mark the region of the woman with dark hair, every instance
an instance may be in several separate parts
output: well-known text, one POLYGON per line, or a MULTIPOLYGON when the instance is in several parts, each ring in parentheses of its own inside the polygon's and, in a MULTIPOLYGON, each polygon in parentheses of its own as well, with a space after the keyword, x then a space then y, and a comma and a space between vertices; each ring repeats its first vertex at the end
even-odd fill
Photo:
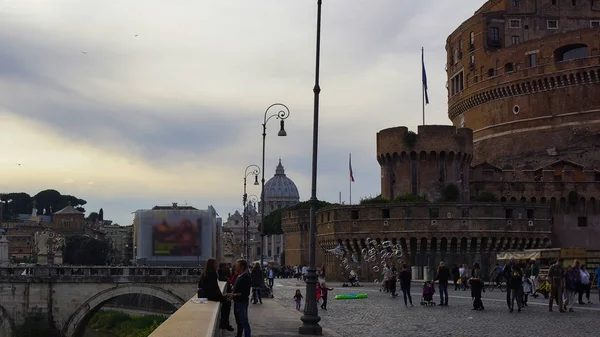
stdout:
POLYGON ((474 263, 471 277, 469 282, 471 287, 471 291, 473 300, 473 310, 485 310, 481 299, 482 295, 483 283, 481 280, 481 274, 480 267, 478 263, 474 263))
POLYGON ((198 296, 199 298, 203 297, 211 301, 221 302, 220 329, 225 329, 229 331, 234 331, 234 329, 229 322, 229 316, 231 308, 231 303, 222 293, 219 287, 217 269, 218 265, 216 259, 208 259, 206 263, 205 269, 198 286, 198 296))

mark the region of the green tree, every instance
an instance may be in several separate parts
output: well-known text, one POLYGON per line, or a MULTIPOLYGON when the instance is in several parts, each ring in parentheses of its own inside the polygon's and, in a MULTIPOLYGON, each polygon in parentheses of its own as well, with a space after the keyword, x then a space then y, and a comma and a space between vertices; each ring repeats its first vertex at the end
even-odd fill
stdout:
POLYGON ((0 194, 0 199, 3 203, 3 220, 7 221, 11 219, 15 218, 20 214, 31 214, 33 206, 33 201, 30 195, 23 192, 13 193, 0 194))
POLYGON ((86 235, 77 235, 73 236, 66 237, 66 246, 63 255, 65 264, 78 265, 105 265, 107 260, 108 251, 109 247, 107 242, 96 239, 86 235))
POLYGON ((88 215, 87 220, 94 222, 98 220, 99 218, 99 214, 96 212, 92 212, 88 215))
POLYGON ((454 202, 459 201, 460 197, 460 191, 457 185, 452 183, 450 183, 443 188, 442 191, 441 201, 452 202, 454 202))
MULTIPOLYGON (((297 204, 293 206, 286 207, 272 212, 265 217, 264 222, 264 234, 267 235, 279 234, 283 234, 281 226, 281 219, 283 212, 304 209, 310 209, 310 201, 305 201, 297 204)), ((328 206, 335 205, 324 201, 319 201, 317 206, 317 210, 324 207, 328 206)))
POLYGON ((48 210, 52 210, 53 213, 64 208, 69 205, 73 206, 80 211, 84 212, 85 210, 82 206, 88 203, 86 201, 70 195, 61 195, 61 193, 57 191, 52 189, 48 189, 40 192, 33 197, 34 200, 36 200, 36 207, 40 210, 44 209, 48 210))
POLYGON ((103 208, 101 208, 98 213, 98 221, 102 221, 100 222, 104 221, 104 215, 103 208))

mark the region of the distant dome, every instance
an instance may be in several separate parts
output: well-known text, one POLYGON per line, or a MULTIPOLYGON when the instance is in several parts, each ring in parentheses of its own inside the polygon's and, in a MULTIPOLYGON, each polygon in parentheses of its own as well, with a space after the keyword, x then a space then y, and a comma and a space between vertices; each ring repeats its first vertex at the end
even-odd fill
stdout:
POLYGON ((280 159, 278 166, 277 164, 275 176, 270 179, 265 183, 264 192, 264 196, 265 202, 274 201, 278 201, 299 202, 299 193, 297 188, 295 184, 291 179, 286 176, 284 168, 282 164, 280 159))

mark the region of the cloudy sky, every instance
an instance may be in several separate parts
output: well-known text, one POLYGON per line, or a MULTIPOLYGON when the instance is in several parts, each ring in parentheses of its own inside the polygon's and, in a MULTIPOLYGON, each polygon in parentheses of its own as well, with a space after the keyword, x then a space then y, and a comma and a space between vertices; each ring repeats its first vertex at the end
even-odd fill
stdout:
MULTIPOLYGON (((104 207, 105 217, 124 225, 131 224, 132 211, 172 202, 187 203, 203 209, 212 204, 223 217, 241 207, 242 181, 247 164, 260 164, 263 111, 272 103, 283 102, 292 110, 286 122, 288 137, 277 137, 278 122, 271 119, 267 132, 266 177, 273 176, 279 156, 305 201, 310 195, 316 6, 316 0, 101 0, 0 0, 0 192, 26 192, 32 194, 49 187, 88 200, 88 212, 104 207)), ((421 121, 421 46, 425 47, 431 103, 427 108, 427 124, 450 124, 446 115, 445 40, 449 33, 483 4, 484 0, 460 0, 461 8, 453 0, 325 0, 323 7, 320 142, 319 147, 318 198, 335 202, 339 192, 348 200, 348 154, 352 152, 354 176, 353 199, 380 194, 379 168, 375 156, 375 133, 382 128, 405 125, 414 130, 421 121)), ((249 194, 260 195, 259 187, 249 186, 249 194)))

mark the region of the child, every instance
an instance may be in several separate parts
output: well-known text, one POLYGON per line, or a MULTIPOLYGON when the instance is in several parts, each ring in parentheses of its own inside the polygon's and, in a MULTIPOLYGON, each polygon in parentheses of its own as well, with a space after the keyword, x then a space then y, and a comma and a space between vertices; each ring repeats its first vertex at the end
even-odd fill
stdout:
POLYGON ((318 281, 316 284, 316 301, 318 305, 320 300, 322 293, 321 285, 318 281))
POLYGON ((328 291, 330 291, 334 289, 332 288, 327 288, 326 283, 324 282, 322 282, 321 286, 321 290, 322 292, 321 297, 323 300, 321 307, 323 310, 327 310, 326 305, 327 307, 327 301, 328 291))
POLYGON ((301 291, 298 289, 295 294, 294 297, 294 298, 296 305, 296 310, 299 311, 300 309, 303 296, 301 295, 301 291))

